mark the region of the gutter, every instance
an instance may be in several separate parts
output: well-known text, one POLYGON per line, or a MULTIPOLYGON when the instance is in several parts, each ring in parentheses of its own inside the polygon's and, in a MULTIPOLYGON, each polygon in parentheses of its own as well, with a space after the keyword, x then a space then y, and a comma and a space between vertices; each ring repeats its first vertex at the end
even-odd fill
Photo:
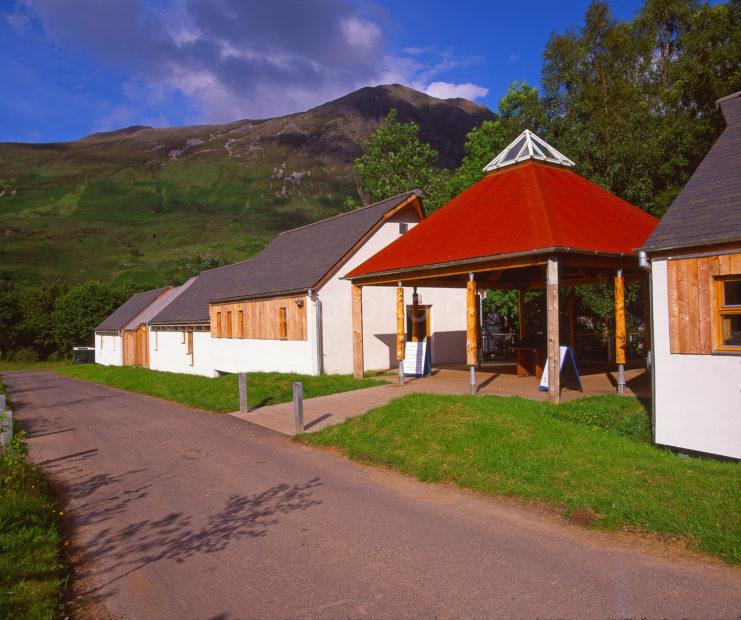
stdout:
MULTIPOLYGON (((700 240, 692 242, 666 246, 643 246, 642 248, 638 248, 638 251, 650 254, 655 254, 675 250, 680 250, 695 247, 703 247, 741 242, 741 236, 736 236, 736 237, 720 240, 716 239, 712 240, 700 240)), ((734 250, 730 250, 729 253, 734 252, 734 250)))
POLYGON ((295 289, 280 291, 249 294, 209 300, 209 304, 217 304, 242 301, 246 300, 267 299, 292 295, 306 294, 311 291, 311 289, 303 288, 295 289))

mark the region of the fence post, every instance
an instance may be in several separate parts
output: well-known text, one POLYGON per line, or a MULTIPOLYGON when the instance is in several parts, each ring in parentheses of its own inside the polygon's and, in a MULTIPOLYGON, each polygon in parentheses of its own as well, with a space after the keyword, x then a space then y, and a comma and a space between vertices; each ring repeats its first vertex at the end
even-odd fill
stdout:
POLYGON ((304 431, 303 410, 303 405, 302 382, 293 382, 293 404, 294 414, 295 432, 300 433, 304 431))
POLYGON ((240 413, 249 413, 248 398, 247 375, 245 372, 238 373, 239 397, 239 409, 240 413))

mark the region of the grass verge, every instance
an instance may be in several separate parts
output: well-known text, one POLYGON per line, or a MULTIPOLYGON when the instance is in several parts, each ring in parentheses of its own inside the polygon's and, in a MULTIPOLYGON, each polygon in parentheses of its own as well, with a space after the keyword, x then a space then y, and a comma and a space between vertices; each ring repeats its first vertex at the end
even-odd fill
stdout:
POLYGON ((603 395, 555 405, 516 398, 443 396, 415 393, 316 433, 299 435, 297 440, 316 446, 336 447, 353 460, 390 467, 425 481, 448 481, 480 492, 533 499, 564 508, 567 517, 580 508, 595 514, 594 525, 608 529, 631 528, 681 537, 690 547, 719 556, 731 564, 741 563, 741 464, 685 457, 651 446, 648 415, 636 399, 603 395))
MULTIPOLYGON (((57 618, 62 616, 62 601, 61 594, 65 580, 65 571, 60 552, 61 544, 58 515, 46 480, 41 470, 27 460, 27 445, 24 440, 25 435, 16 423, 16 434, 5 455, 0 456, 0 617, 38 619, 57 618)), ((4 389, 0 380, 0 392, 4 389)))
MULTIPOLYGON (((70 377, 141 393, 177 402, 197 408, 217 412, 233 412, 239 409, 237 375, 227 375, 215 378, 156 371, 133 367, 108 367, 91 364, 67 365, 53 367, 54 371, 70 377)), ((348 375, 329 375, 315 376, 281 373, 248 373, 248 388, 249 406, 253 408, 292 400, 292 383, 302 381, 304 398, 308 398, 380 385, 387 382, 373 379, 356 379, 348 375)))

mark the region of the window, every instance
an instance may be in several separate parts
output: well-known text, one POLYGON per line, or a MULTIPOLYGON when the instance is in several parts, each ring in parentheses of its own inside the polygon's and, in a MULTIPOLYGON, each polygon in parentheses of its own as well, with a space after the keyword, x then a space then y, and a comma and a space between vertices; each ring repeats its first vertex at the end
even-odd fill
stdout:
POLYGON ((226 337, 228 338, 232 338, 233 336, 232 317, 232 311, 227 311, 226 316, 226 337))
POLYGON ((215 337, 220 338, 222 333, 222 313, 217 311, 216 315, 215 336, 215 337))
POLYGON ((100 346, 101 350, 103 349, 104 337, 101 333, 100 338, 100 346))
POLYGON ((718 327, 716 337, 717 349, 721 351, 741 351, 741 276, 733 276, 725 278, 720 278, 716 280, 717 323, 718 327))
POLYGON ((237 338, 244 338, 244 313, 243 309, 238 311, 237 334, 237 338))
POLYGON ((193 343, 193 332, 188 330, 187 335, 187 353, 190 357, 190 366, 194 366, 193 343))
POLYGON ((157 351, 158 351, 158 331, 154 331, 155 341, 154 350, 157 351))
POLYGON ((287 328, 287 307, 279 307, 279 335, 280 339, 288 339, 287 328))
POLYGON ((399 223, 399 234, 402 235, 408 231, 409 229, 409 224, 407 223, 399 223))

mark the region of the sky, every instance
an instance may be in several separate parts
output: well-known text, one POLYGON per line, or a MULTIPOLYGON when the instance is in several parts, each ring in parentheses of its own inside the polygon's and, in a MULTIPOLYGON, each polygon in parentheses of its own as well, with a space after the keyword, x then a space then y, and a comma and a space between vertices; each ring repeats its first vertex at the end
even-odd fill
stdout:
MULTIPOLYGON (((550 34, 581 26, 589 0, 356 0, 0 0, 0 141, 44 142, 73 140, 95 132, 142 124, 157 127, 264 118, 305 110, 367 85, 401 83, 440 98, 466 97, 495 109, 510 83, 517 79, 538 86, 542 53, 550 34)), ((640 0, 613 0, 610 5, 616 18, 631 19, 641 4, 640 0)))

